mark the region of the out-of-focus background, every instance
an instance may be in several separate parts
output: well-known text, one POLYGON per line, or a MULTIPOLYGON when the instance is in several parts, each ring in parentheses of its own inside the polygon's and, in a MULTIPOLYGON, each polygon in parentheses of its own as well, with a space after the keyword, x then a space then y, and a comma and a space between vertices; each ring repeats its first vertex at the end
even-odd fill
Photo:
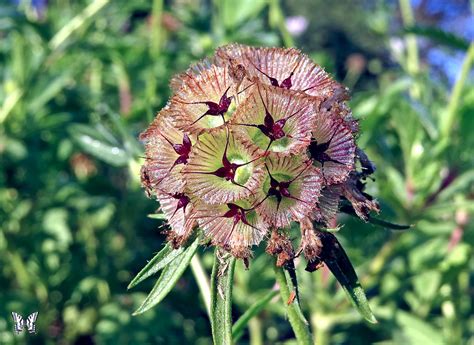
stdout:
MULTIPOLYGON (((127 292, 128 282, 163 245, 162 221, 146 217, 157 209, 157 202, 146 198, 138 180, 142 149, 137 137, 168 99, 170 76, 209 54, 220 44, 236 42, 262 46, 295 46, 302 50, 351 89, 353 114, 362 121, 359 143, 379 168, 367 189, 381 201, 383 219, 415 226, 406 232, 391 231, 341 216, 342 228, 337 235, 352 259, 379 323, 373 326, 363 322, 327 269, 309 273, 298 267, 302 307, 319 344, 474 344, 473 270, 474 158, 473 2, 465 0, 336 1, 270 0, 89 0, 1 0, 0 11, 0 344, 210 344, 210 324, 191 270, 187 271, 166 300, 149 312, 136 317, 130 316, 154 285, 154 278, 127 292), (13 335, 12 310, 24 316, 38 310, 37 335, 13 335)), ((239 262, 236 269, 234 321, 274 286, 272 260, 259 248, 247 272, 239 262)), ((293 334, 285 316, 284 302, 276 301, 251 320, 239 344, 295 344, 293 334)), ((204 267, 209 275, 212 262, 211 250, 199 251, 204 267)))

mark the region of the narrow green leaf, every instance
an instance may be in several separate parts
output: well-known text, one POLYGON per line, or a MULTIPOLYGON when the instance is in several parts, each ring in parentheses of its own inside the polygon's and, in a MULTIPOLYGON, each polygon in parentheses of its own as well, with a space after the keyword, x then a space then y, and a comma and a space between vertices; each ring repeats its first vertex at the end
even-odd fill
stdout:
POLYGON ((232 336, 234 343, 238 343, 237 342, 243 334, 244 329, 252 318, 260 313, 274 297, 278 294, 278 290, 272 290, 263 297, 264 298, 259 299, 247 309, 245 313, 235 322, 232 328, 232 336))
POLYGON ((144 280, 164 268, 175 259, 184 254, 184 248, 173 249, 171 245, 167 243, 160 252, 157 253, 147 264, 135 277, 130 283, 127 288, 129 289, 137 285, 144 280))
POLYGON ((166 219, 166 215, 162 213, 157 213, 159 214, 148 214, 148 218, 162 220, 166 219))
POLYGON ((232 303, 232 296, 233 278, 236 258, 219 248, 216 248, 213 268, 211 278, 211 324, 213 341, 214 345, 228 345, 232 344, 232 317, 231 313, 232 303))
MULTIPOLYGON (((409 229, 413 226, 412 225, 408 225, 392 223, 369 215, 367 219, 367 222, 376 225, 394 230, 405 230, 409 229)), ((354 209, 351 205, 347 204, 341 206, 340 211, 349 215, 359 218, 356 213, 354 209)), ((326 229, 326 231, 330 232, 334 232, 333 229, 326 229)))
POLYGON ((437 197, 438 200, 443 201, 448 200, 458 193, 462 193, 469 189, 474 183, 474 169, 471 169, 455 178, 454 181, 441 191, 437 197))
POLYGON ((199 239, 196 239, 184 252, 184 253, 174 260, 164 268, 158 280, 150 293, 139 308, 132 314, 134 315, 141 314, 155 306, 163 300, 171 290, 187 268, 198 247, 199 239))
POLYGON ((423 26, 415 25, 404 29, 405 33, 410 33, 425 37, 430 39, 440 44, 454 48, 466 51, 469 46, 469 42, 463 38, 452 33, 448 32, 436 27, 430 26, 423 26))
POLYGON ((413 225, 399 224, 386 221, 375 217, 369 216, 368 222, 382 227, 394 230, 405 230, 409 229, 413 227, 413 225))
POLYGON ((115 145, 110 144, 102 137, 98 131, 91 127, 84 125, 76 124, 69 127, 69 131, 74 140, 80 145, 83 150, 97 158, 102 160, 111 165, 119 167, 120 166, 126 166, 131 158, 125 150, 115 145))
POLYGON ((48 102, 52 99, 63 90, 66 85, 71 81, 69 73, 65 73, 55 78, 51 78, 46 85, 41 85, 42 87, 41 92, 38 93, 33 100, 29 103, 28 107, 28 111, 35 113, 48 102))
POLYGON ((370 308, 366 295, 359 282, 355 271, 346 253, 337 239, 333 234, 325 232, 321 232, 320 237, 322 241, 323 247, 322 259, 339 282, 360 314, 370 323, 378 323, 370 308))
POLYGON ((70 20, 68 20, 64 26, 57 32, 48 44, 51 50, 56 50, 64 43, 77 31, 83 26, 103 8, 110 0, 96 0, 91 3, 80 13, 70 20))

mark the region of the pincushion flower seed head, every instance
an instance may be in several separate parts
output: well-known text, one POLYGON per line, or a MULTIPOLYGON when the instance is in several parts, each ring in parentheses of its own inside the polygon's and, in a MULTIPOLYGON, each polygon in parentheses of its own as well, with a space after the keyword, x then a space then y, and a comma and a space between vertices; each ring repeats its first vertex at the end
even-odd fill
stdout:
POLYGON ((317 268, 330 256, 323 244, 334 242, 324 230, 336 227, 336 217, 342 206, 368 221, 370 211, 380 211, 377 202, 364 191, 364 180, 376 169, 364 153, 355 145, 359 127, 347 104, 348 91, 308 57, 296 49, 260 48, 232 44, 217 49, 215 55, 195 65, 171 81, 173 95, 164 109, 160 111, 151 125, 140 137, 145 144, 146 156, 141 175, 142 183, 148 195, 156 197, 169 225, 168 240, 174 248, 186 246, 189 238, 202 233, 203 242, 217 246, 248 263, 253 247, 267 239, 267 252, 276 256, 278 265, 284 265, 302 253, 308 261, 308 271, 317 268), (295 249, 288 230, 293 221, 300 224, 301 236, 299 247, 295 249))

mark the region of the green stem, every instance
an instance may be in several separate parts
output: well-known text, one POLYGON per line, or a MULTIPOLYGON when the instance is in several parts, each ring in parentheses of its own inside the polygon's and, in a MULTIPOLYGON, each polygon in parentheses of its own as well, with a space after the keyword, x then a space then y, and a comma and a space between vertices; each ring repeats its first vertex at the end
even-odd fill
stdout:
POLYGON ((214 262, 211 279, 211 307, 210 311, 212 334, 214 345, 228 345, 232 344, 232 317, 231 313, 232 303, 232 295, 233 277, 236 258, 219 248, 216 248, 214 262))
POLYGON ((331 321, 326 319, 326 318, 319 313, 314 313, 312 319, 312 324, 315 330, 315 345, 329 345, 330 343, 330 329, 332 326, 331 321))
POLYGON ((270 4, 270 9, 269 13, 270 19, 270 26, 278 29, 282 38, 285 47, 294 47, 294 42, 293 38, 288 31, 286 26, 285 19, 281 5, 279 0, 272 0, 268 3, 270 4))
POLYGON ((308 326, 308 323, 301 310, 297 298, 292 301, 289 301, 291 292, 295 292, 295 287, 292 283, 288 273, 282 268, 277 266, 275 260, 274 268, 276 279, 280 289, 280 293, 283 303, 292 302, 287 305, 287 311, 289 320, 299 345, 308 345, 313 344, 313 339, 308 326))
POLYGON ((67 24, 60 29, 54 36, 49 43, 49 46, 53 51, 59 48, 62 44, 68 40, 70 36, 85 24, 91 18, 99 12, 110 0, 96 0, 91 3, 79 14, 67 22, 67 24))
POLYGON ((450 100, 447 107, 446 112, 442 118, 440 124, 442 137, 447 138, 450 134, 456 117, 456 113, 458 109, 461 96, 464 85, 471 69, 474 61, 474 43, 471 43, 467 52, 457 79, 452 91, 451 95, 450 100))
POLYGON ((150 54, 152 58, 157 59, 159 56, 161 51, 162 31, 162 27, 161 20, 162 22, 163 4, 163 0, 154 0, 152 8, 151 26, 150 43, 150 54))
MULTIPOLYGON (((406 67, 408 72, 415 77, 419 72, 419 57, 416 36, 412 34, 406 35, 407 53, 406 67)), ((400 9, 403 23, 405 27, 412 27, 415 23, 413 12, 411 7, 410 0, 399 0, 400 9)), ((418 98, 420 97, 420 90, 417 84, 414 83, 410 91, 413 97, 418 98)))
POLYGON ((250 320, 248 324, 249 328, 250 345, 262 345, 264 344, 263 340, 262 331, 262 327, 261 322, 258 317, 255 317, 250 320))
POLYGON ((225 28, 224 24, 222 20, 223 16, 222 15, 222 1, 218 0, 212 0, 212 16, 211 20, 213 37, 216 47, 221 44, 225 38, 225 28))
POLYGON ((211 292, 210 285, 208 277, 203 267, 200 259, 198 254, 195 254, 192 259, 190 264, 193 274, 195 278, 202 297, 206 308, 206 310, 210 318, 211 302, 210 298, 211 292))

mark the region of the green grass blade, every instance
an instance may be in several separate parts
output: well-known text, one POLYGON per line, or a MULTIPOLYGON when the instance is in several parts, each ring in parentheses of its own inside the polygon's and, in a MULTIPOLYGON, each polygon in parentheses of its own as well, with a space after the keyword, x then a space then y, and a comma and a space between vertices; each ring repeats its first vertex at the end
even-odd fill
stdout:
POLYGON ((232 303, 232 298, 233 278, 236 258, 231 255, 216 247, 214 262, 211 279, 211 324, 213 341, 214 345, 228 345, 232 344, 232 317, 231 313, 232 303))
POLYGON ((71 37, 74 32, 75 32, 88 22, 91 18, 95 16, 103 7, 109 3, 109 0, 96 0, 91 3, 79 14, 67 22, 67 24, 62 27, 49 42, 49 46, 53 51, 57 49, 71 37))
POLYGON ((469 42, 463 38, 452 33, 448 32, 436 27, 430 26, 425 26, 415 25, 404 29, 404 32, 427 38, 437 43, 454 48, 466 51, 469 47, 469 42))
POLYGON ((163 269, 174 260, 183 254, 184 250, 183 248, 173 249, 171 245, 167 243, 162 250, 155 255, 147 264, 135 277, 130 283, 127 288, 129 289, 139 284, 139 283, 163 269))
POLYGON ((262 298, 258 300, 252 305, 247 310, 234 324, 232 328, 232 333, 233 341, 236 343, 240 338, 243 334, 244 329, 252 318, 260 313, 267 305, 279 292, 275 290, 273 290, 268 293, 262 298))
POLYGON ((164 220, 166 219, 166 215, 162 213, 158 213, 156 214, 148 214, 148 216, 146 217, 153 219, 164 220))
POLYGON ((174 260, 164 268, 158 280, 150 293, 139 308, 132 315, 137 315, 145 312, 155 306, 163 300, 171 290, 182 275, 196 252, 199 244, 199 239, 196 239, 184 252, 184 253, 174 260))

